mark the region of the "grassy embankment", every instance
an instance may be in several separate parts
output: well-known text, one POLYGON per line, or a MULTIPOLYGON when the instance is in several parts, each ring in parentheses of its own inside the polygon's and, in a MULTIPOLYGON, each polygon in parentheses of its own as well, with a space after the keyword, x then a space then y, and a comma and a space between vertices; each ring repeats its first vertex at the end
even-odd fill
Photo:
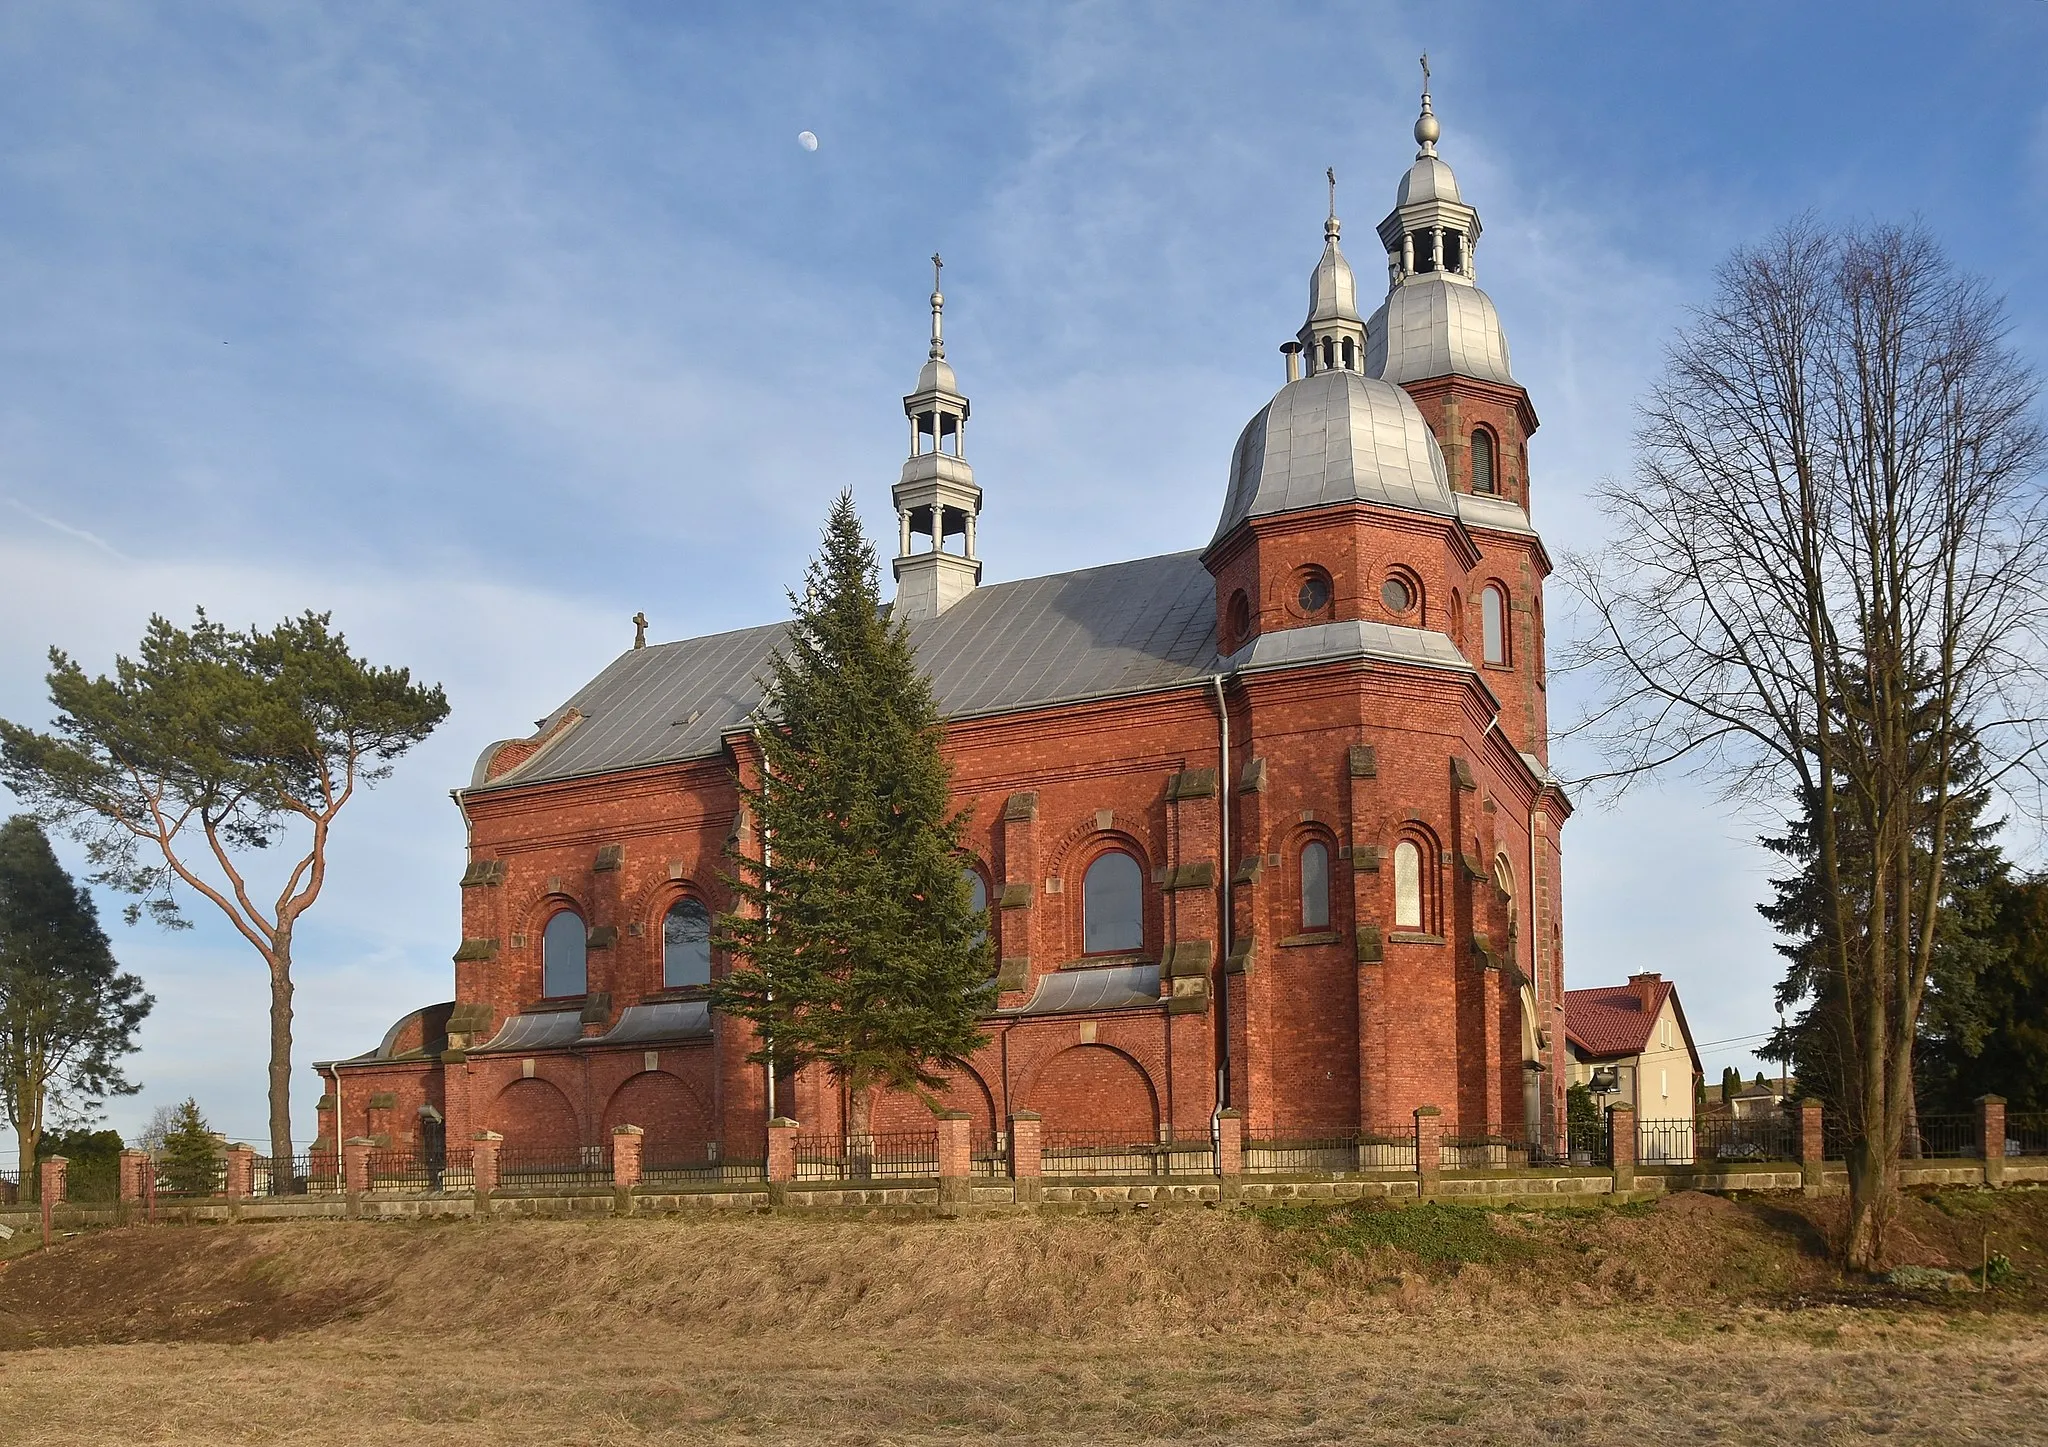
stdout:
POLYGON ((2048 1437, 2048 1192, 1959 1193, 1912 1204, 1903 1223, 1903 1260, 1974 1266, 1987 1229, 2018 1272, 1991 1294, 1917 1295, 1841 1282, 1825 1256, 1833 1205, 1678 1197, 1652 1205, 1543 1212, 1436 1207, 902 1221, 787 1218, 130 1229, 91 1234, 10 1261, 0 1278, 0 1440, 268 1443, 396 1438, 431 1443, 871 1442, 1414 1441, 1486 1442, 2027 1441, 2048 1437))

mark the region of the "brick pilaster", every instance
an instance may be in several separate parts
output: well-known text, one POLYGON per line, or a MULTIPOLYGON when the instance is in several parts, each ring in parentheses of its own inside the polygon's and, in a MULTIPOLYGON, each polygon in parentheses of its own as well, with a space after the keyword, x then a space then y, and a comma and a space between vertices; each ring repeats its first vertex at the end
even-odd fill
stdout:
POLYGON ((1807 1098, 1798 1102, 1798 1153, 1802 1178, 1802 1195, 1819 1196, 1823 1187, 1825 1146, 1823 1103, 1817 1099, 1807 1098))
POLYGON ((617 1190, 630 1191, 641 1183, 643 1171, 644 1128, 634 1124, 621 1124, 613 1128, 613 1185, 617 1190))
POLYGON ((500 1133, 487 1130, 478 1130, 472 1136, 472 1189, 480 1197, 487 1197, 497 1189, 499 1178, 499 1154, 504 1138, 500 1133))
POLYGON ((1426 1199, 1436 1194, 1441 1172, 1441 1113, 1436 1105, 1425 1105, 1414 1109, 1415 1170, 1418 1181, 1418 1197, 1426 1199))
POLYGON ((68 1188, 68 1158, 52 1155, 41 1162, 38 1185, 41 1213, 42 1238, 46 1247, 54 1238, 53 1217, 55 1208, 65 1202, 68 1188))
POLYGON ((795 1179, 795 1141, 799 1126, 796 1120, 785 1117, 777 1117, 769 1121, 767 1128, 767 1176, 772 1196, 795 1179))
POLYGON ((1976 1100, 1978 1148, 1984 1167, 1986 1185, 1997 1186, 2003 1184, 2006 1150, 2006 1102, 2003 1097, 1988 1094, 1976 1100))
POLYGON ((946 1111, 937 1120, 937 1162, 940 1202, 945 1206, 966 1201, 969 1197, 972 1168, 972 1119, 966 1112, 946 1111))
POLYGON ((1217 1117, 1216 1153, 1218 1175, 1221 1181, 1221 1195, 1224 1200, 1236 1200, 1240 1194, 1244 1163, 1244 1122, 1242 1112, 1234 1107, 1222 1110, 1217 1117))
POLYGON ((1634 1108, 1625 1103, 1608 1106, 1607 1113, 1613 1177, 1613 1189, 1617 1194, 1631 1192, 1635 1186, 1638 1141, 1634 1108))
POLYGON ((225 1194, 231 1200, 247 1199, 252 1193, 255 1150, 246 1143, 228 1145, 225 1154, 225 1194))
POLYGON ((359 1195, 367 1191, 370 1185, 368 1156, 374 1148, 374 1142, 366 1137, 356 1137, 345 1140, 342 1147, 344 1190, 349 1195, 359 1195))
POLYGON ((118 1164, 118 1193, 120 1201, 127 1203, 139 1203, 145 1198, 145 1172, 154 1172, 154 1162, 148 1152, 136 1149, 125 1149, 120 1154, 118 1164))
POLYGON ((1005 801, 1000 826, 1002 843, 1001 876, 989 909, 999 915, 996 932, 999 945, 998 986, 1007 1003, 1020 1003, 1031 986, 1032 929, 1037 913, 1033 906, 1041 886, 1036 846, 1037 792, 1021 792, 1010 795, 1005 801))
POLYGON ((1009 1167, 1014 1186, 1016 1201, 1020 1204, 1033 1203, 1040 1199, 1042 1190, 1042 1150, 1041 1117, 1035 1112, 1019 1111, 1009 1118, 1009 1167))

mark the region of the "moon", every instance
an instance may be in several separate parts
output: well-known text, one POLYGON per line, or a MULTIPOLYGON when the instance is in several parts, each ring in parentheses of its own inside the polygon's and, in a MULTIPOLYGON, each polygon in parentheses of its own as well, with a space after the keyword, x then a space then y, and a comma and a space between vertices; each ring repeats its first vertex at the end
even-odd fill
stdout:
POLYGON ((798 134, 797 141, 800 147, 808 152, 816 152, 819 143, 817 136, 811 130, 804 130, 798 134))

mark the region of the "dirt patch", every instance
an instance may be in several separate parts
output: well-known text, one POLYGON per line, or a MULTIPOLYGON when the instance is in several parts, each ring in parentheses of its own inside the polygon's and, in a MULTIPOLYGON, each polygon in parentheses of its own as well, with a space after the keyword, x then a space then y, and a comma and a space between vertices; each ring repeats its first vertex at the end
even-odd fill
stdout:
POLYGON ((274 1338, 318 1327, 365 1310, 377 1295, 368 1281, 294 1288, 288 1252, 254 1235, 226 1229, 173 1229, 139 1227, 88 1234, 8 1263, 0 1275, 0 1349, 148 1341, 239 1342, 274 1338))

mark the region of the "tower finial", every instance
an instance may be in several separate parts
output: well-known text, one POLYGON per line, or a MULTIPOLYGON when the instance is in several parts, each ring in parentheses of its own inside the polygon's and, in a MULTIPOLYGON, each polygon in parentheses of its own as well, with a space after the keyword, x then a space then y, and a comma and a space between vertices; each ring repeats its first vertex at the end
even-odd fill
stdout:
POLYGON ((1329 206, 1325 229, 1326 241, 1335 241, 1341 233, 1341 225, 1335 213, 1335 199, 1336 181, 1333 167, 1326 169, 1326 179, 1328 184, 1329 206))
POLYGON ((1420 60, 1423 77, 1420 114, 1414 128, 1414 136, 1419 146, 1418 157, 1435 156, 1435 143, 1441 134, 1440 125, 1433 112, 1429 86, 1431 71, 1426 51, 1420 60))
POLYGON ((944 300, 940 285, 940 280, 943 264, 940 254, 936 252, 930 257, 934 268, 934 288, 931 296, 932 318, 932 336, 928 355, 930 359, 943 359, 945 355, 942 322, 944 300))

